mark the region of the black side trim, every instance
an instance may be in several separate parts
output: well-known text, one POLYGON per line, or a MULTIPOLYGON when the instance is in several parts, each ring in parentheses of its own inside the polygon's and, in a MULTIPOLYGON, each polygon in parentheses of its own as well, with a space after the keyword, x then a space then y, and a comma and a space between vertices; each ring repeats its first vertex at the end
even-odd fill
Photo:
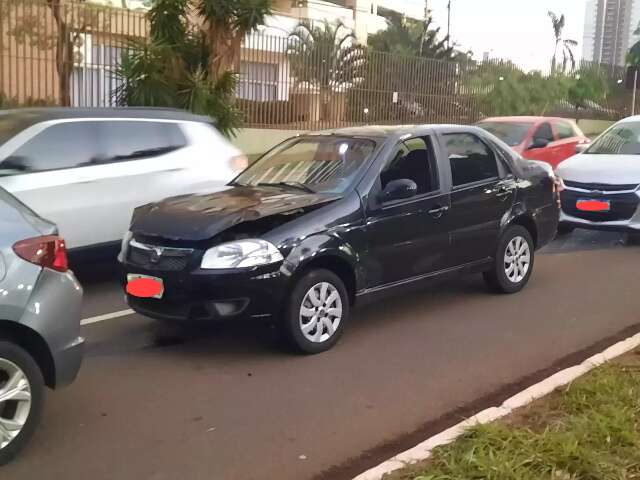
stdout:
POLYGON ((478 260, 454 267, 449 268, 397 281, 365 289, 356 293, 356 297, 377 293, 400 286, 411 284, 423 280, 446 274, 465 270, 489 264, 493 261, 490 257, 484 259, 478 260))

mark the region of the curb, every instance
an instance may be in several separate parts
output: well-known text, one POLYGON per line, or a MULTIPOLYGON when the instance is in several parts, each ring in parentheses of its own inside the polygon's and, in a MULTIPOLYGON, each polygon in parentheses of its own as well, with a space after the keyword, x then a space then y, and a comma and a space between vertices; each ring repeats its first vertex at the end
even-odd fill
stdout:
POLYGON ((592 356, 580 364, 560 371, 536 384, 531 386, 506 400, 499 406, 486 409, 413 447, 356 476, 353 480, 381 480, 384 475, 414 463, 428 459, 434 448, 451 443, 466 431, 470 426, 489 423, 507 415, 514 410, 523 407, 563 386, 567 385, 596 367, 637 348, 640 346, 640 333, 613 345, 602 352, 592 356))

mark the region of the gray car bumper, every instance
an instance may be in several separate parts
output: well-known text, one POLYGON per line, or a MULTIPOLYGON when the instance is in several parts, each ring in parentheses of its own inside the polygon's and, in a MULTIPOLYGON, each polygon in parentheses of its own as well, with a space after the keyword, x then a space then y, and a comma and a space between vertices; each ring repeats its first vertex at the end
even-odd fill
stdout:
POLYGON ((53 362, 53 382, 55 387, 63 386, 73 381, 77 375, 82 360, 84 339, 80 336, 80 320, 83 291, 72 272, 61 273, 44 268, 39 276, 20 322, 39 333, 48 345, 53 362))

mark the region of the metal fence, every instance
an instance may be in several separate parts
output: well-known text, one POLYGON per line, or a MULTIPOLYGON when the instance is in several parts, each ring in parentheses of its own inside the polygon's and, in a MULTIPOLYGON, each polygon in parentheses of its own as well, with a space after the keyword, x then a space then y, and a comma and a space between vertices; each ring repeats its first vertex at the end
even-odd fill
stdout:
MULTIPOLYGON (((554 114, 573 117, 617 120, 631 113, 631 91, 625 88, 625 69, 618 67, 583 63, 566 72, 523 72, 511 63, 497 60, 479 63, 466 59, 449 61, 392 55, 347 43, 341 44, 254 33, 245 39, 239 55, 236 103, 244 114, 246 126, 305 130, 372 123, 471 123, 483 117, 495 115, 554 114)), ((71 1, 19 0, 0 0, 0 108, 35 105, 67 105, 79 107, 112 106, 116 104, 114 92, 124 80, 115 75, 121 60, 133 40, 148 38, 149 26, 145 13, 71 1)))

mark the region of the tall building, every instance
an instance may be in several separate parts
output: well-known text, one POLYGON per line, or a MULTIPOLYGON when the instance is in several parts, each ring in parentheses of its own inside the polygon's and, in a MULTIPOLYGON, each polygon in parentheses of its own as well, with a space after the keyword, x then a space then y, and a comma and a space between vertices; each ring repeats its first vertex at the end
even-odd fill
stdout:
POLYGON ((632 24, 638 15, 638 7, 633 5, 640 0, 587 0, 583 41, 583 59, 613 65, 624 65, 625 58, 632 41, 633 32, 638 23, 632 24))

